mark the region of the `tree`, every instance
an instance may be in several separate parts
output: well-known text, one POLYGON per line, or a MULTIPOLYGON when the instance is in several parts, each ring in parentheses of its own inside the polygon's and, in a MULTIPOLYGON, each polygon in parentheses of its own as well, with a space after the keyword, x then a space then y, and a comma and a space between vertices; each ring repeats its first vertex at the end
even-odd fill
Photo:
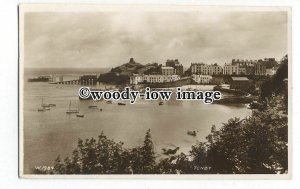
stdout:
POLYGON ((151 134, 149 129, 146 133, 143 146, 142 145, 141 152, 141 158, 142 172, 145 174, 150 174, 154 172, 155 164, 155 159, 154 146, 152 140, 151 134))
MULTIPOLYGON (((267 98, 271 98, 273 94, 277 94, 276 95, 287 93, 286 82, 283 80, 288 78, 288 55, 285 55, 282 59, 280 64, 277 70, 275 75, 274 75, 269 79, 264 82, 261 87, 261 99, 264 100, 267 98)), ((287 94, 286 96, 286 103, 287 101, 287 94)))
POLYGON ((54 170, 59 174, 65 174, 66 172, 65 167, 66 166, 62 163, 61 158, 59 154, 58 156, 55 160, 54 166, 54 170))

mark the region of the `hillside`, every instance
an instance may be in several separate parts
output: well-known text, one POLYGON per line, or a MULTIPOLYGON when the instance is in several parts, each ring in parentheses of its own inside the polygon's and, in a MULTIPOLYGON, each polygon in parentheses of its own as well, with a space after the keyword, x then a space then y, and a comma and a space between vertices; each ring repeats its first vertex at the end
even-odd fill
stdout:
POLYGON ((99 81, 102 82, 116 84, 124 84, 129 83, 129 77, 133 74, 154 74, 159 73, 159 70, 161 66, 156 63, 148 64, 144 65, 140 63, 135 62, 133 58, 131 58, 128 63, 125 63, 120 66, 111 69, 111 71, 107 73, 99 75, 99 81))

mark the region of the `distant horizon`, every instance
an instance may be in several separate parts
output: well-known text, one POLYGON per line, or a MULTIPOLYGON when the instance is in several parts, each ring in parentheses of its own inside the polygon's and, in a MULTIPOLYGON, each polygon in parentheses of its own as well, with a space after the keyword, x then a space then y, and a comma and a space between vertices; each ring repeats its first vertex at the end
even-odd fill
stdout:
POLYGON ((109 67, 81 67, 83 68, 77 67, 24 67, 24 69, 71 69, 69 68, 74 69, 112 69, 109 67))
MULTIPOLYGON (((74 69, 111 69, 122 65, 128 63, 130 58, 128 58, 128 62, 125 62, 115 66, 107 67, 28 67, 24 66, 25 69, 71 69, 69 68, 74 69)), ((242 58, 232 58, 231 60, 222 64, 221 64, 217 62, 213 62, 207 63, 203 61, 198 61, 190 62, 189 66, 183 65, 184 68, 189 68, 191 63, 197 63, 212 64, 216 63, 221 66, 224 66, 225 64, 226 63, 231 63, 231 62, 233 59, 238 60, 236 59, 243 60, 255 60, 267 58, 275 58, 275 61, 280 61, 285 55, 285 54, 280 58, 273 57, 255 58, 250 59, 242 58)), ((178 58, 176 58, 170 59, 166 59, 166 61, 162 63, 156 62, 142 63, 138 61, 133 57, 136 63, 141 63, 139 64, 145 65, 153 63, 162 64, 164 67, 167 60, 174 60, 178 58)), ((180 60, 178 59, 179 63, 182 64, 180 60)))

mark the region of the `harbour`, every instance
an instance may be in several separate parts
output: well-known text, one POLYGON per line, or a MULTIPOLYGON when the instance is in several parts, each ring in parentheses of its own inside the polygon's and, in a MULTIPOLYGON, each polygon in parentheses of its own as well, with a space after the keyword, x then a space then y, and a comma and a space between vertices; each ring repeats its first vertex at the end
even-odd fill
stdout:
MULTIPOLYGON (((29 173, 32 167, 39 165, 53 165, 53 162, 59 153, 63 157, 69 156, 77 144, 78 138, 82 138, 95 137, 103 131, 108 137, 118 141, 123 141, 125 146, 132 147, 139 145, 143 142, 143 136, 146 130, 150 127, 155 146, 155 150, 162 155, 162 148, 173 148, 180 147, 179 152, 188 152, 191 145, 195 144, 199 141, 203 141, 210 132, 212 125, 219 127, 234 115, 242 118, 251 115, 251 110, 247 109, 246 104, 226 105, 218 105, 216 104, 206 105, 201 102, 189 101, 180 101, 172 100, 161 103, 158 101, 147 101, 143 99, 137 99, 135 104, 126 103, 125 101, 105 101, 79 100, 78 95, 78 90, 81 85, 53 85, 42 82, 24 82, 24 159, 25 163, 24 171, 29 173), (42 98, 45 104, 54 103, 56 106, 47 111, 39 112, 37 110, 41 105, 42 98), (71 108, 78 108, 80 112, 72 114, 65 113, 69 108, 70 100, 71 102, 71 108), (189 131, 199 131, 196 136, 192 136, 186 133, 189 131)), ((193 88, 197 89, 212 90, 214 86, 202 85, 189 85, 181 87, 184 89, 193 88)), ((83 72, 71 75, 67 70, 64 74, 70 78, 89 73, 90 72, 83 72)), ((97 88, 114 87, 98 83, 95 87, 97 88)), ((28 76, 34 73, 28 72, 28 76)))

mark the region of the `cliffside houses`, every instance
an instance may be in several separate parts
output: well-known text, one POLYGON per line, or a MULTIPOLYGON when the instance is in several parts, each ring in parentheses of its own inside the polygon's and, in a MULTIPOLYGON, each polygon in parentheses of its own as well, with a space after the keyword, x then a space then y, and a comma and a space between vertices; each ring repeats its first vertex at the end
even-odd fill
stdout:
POLYGON ((222 74, 222 70, 223 70, 222 66, 219 66, 217 63, 208 65, 203 63, 191 63, 191 65, 190 69, 192 74, 209 75, 220 75, 222 74))
MULTIPOLYGON (((189 71, 191 78, 198 84, 213 84, 215 85, 230 84, 230 88, 235 89, 239 89, 244 90, 248 89, 252 81, 245 76, 271 76, 275 74, 277 70, 278 66, 277 61, 273 58, 263 58, 265 59, 251 60, 234 59, 229 63, 225 63, 224 66, 221 66, 216 63, 214 64, 206 64, 202 62, 196 63, 191 63, 189 71)), ((180 80, 180 78, 183 74, 183 67, 177 59, 173 60, 167 60, 164 66, 160 66, 160 73, 156 74, 143 75, 133 74, 130 78, 130 84, 149 83, 157 83, 170 82, 180 80)))
POLYGON ((225 63, 223 71, 223 75, 239 75, 239 67, 238 65, 234 65, 225 63))
POLYGON ((161 67, 161 74, 164 75, 174 75, 175 73, 175 69, 172 67, 165 66, 161 67))
POLYGON ((182 64, 179 63, 178 59, 174 59, 176 60, 167 60, 165 66, 161 66, 159 74, 134 74, 131 76, 130 77, 130 84, 149 83, 160 83, 171 82, 175 81, 180 80, 180 77, 183 73, 183 68, 182 64))
POLYGON ((178 61, 178 59, 174 59, 176 60, 167 60, 166 63, 166 67, 170 67, 174 68, 174 74, 177 75, 182 75, 183 73, 183 65, 179 63, 181 62, 178 61))
POLYGON ((231 63, 225 63, 223 70, 223 75, 256 75, 260 76, 271 75, 275 73, 277 69, 278 62, 274 59, 276 58, 263 58, 265 59, 251 60, 247 60, 233 59, 231 63))

